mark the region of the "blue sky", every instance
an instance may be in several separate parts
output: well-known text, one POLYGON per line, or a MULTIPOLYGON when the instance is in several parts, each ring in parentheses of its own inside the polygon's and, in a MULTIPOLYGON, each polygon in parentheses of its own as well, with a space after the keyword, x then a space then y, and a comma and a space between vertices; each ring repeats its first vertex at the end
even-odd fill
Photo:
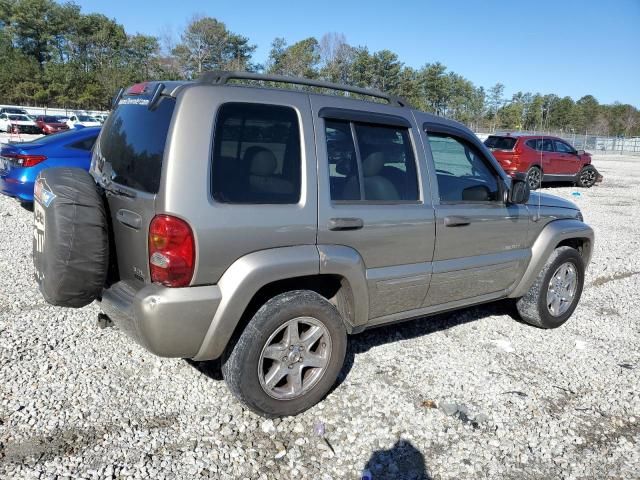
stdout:
POLYGON ((245 35, 258 47, 254 59, 259 62, 266 60, 273 37, 282 36, 290 43, 311 36, 321 37, 326 32, 342 32, 350 44, 366 46, 372 51, 386 48, 396 52, 405 64, 415 67, 438 61, 477 84, 487 88, 498 82, 505 84, 505 94, 510 95, 518 90, 571 96, 575 99, 590 93, 602 103, 623 102, 640 107, 640 0, 611 0, 607 2, 592 0, 539 0, 526 2, 497 0, 472 1, 452 0, 445 1, 409 0, 355 2, 326 0, 287 2, 245 0, 232 2, 192 0, 169 1, 79 0, 83 13, 100 12, 122 23, 128 32, 158 35, 164 29, 171 28, 177 37, 194 13, 212 16, 225 23, 230 30, 245 35))

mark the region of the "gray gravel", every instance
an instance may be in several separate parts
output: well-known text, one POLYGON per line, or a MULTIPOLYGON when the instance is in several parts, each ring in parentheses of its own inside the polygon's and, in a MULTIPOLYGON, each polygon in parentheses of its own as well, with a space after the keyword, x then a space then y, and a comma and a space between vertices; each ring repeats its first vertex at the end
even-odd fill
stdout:
POLYGON ((10 198, 0 199, 0 478, 157 478, 358 479, 365 469, 375 478, 640 478, 640 326, 640 213, 640 157, 596 157, 595 164, 605 176, 604 184, 588 190, 567 187, 548 189, 579 204, 598 237, 581 304, 568 324, 555 331, 542 331, 513 320, 510 304, 499 303, 373 331, 352 338, 341 384, 320 404, 296 418, 265 420, 247 411, 231 397, 213 364, 192 365, 182 360, 157 358, 133 344, 120 332, 95 328, 96 306, 76 310, 46 306, 31 278, 31 215, 10 198))

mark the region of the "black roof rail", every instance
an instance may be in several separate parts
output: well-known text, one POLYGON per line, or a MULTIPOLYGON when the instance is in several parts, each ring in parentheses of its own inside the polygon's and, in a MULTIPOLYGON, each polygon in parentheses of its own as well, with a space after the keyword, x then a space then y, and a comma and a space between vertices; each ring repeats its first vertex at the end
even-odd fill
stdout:
POLYGON ((376 90, 357 87, 334 83, 325 81, 279 75, 252 73, 254 72, 228 71, 209 71, 202 74, 198 80, 199 82, 217 85, 223 85, 229 83, 229 80, 250 80, 292 84, 309 86, 353 93, 382 99, 387 101, 390 105, 394 105, 400 107, 410 107, 409 103, 401 97, 389 94, 376 90))

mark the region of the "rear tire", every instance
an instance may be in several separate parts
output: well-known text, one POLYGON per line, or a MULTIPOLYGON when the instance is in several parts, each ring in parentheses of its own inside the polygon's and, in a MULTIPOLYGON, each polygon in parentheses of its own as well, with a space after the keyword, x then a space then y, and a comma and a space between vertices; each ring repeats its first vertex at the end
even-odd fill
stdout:
POLYGON ((314 291, 298 290, 281 294, 267 301, 254 315, 235 342, 223 356, 222 373, 229 388, 236 397, 253 411, 264 417, 277 417, 295 415, 306 410, 322 400, 334 384, 343 364, 346 352, 347 338, 344 323, 335 306, 314 291), (319 368, 312 365, 324 365, 319 368))
POLYGON ((540 188, 542 183, 542 172, 540 168, 536 166, 532 166, 527 172, 526 180, 529 185, 530 190, 536 190, 540 188))
POLYGON ((576 185, 583 188, 591 188, 596 182, 598 177, 598 173, 596 169, 591 165, 585 165, 580 171, 577 176, 576 185))
POLYGON ((566 322, 575 310, 581 295, 584 283, 584 262, 579 252, 575 248, 564 246, 554 250, 544 267, 527 293, 516 302, 517 309, 522 319, 529 324, 546 329, 557 328, 566 322), (575 283, 564 288, 562 279, 568 279, 571 275, 575 275, 575 283))

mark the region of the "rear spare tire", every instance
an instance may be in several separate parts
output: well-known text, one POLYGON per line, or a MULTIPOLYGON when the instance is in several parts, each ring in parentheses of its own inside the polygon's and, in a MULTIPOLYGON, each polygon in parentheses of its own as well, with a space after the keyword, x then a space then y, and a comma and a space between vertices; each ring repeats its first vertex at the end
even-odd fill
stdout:
POLYGON ((55 168, 43 170, 39 175, 35 183, 34 194, 34 229, 33 256, 36 281, 45 300, 53 305, 78 308, 87 305, 100 296, 105 283, 108 269, 108 226, 105 206, 102 193, 91 176, 87 171, 76 168, 55 168))

